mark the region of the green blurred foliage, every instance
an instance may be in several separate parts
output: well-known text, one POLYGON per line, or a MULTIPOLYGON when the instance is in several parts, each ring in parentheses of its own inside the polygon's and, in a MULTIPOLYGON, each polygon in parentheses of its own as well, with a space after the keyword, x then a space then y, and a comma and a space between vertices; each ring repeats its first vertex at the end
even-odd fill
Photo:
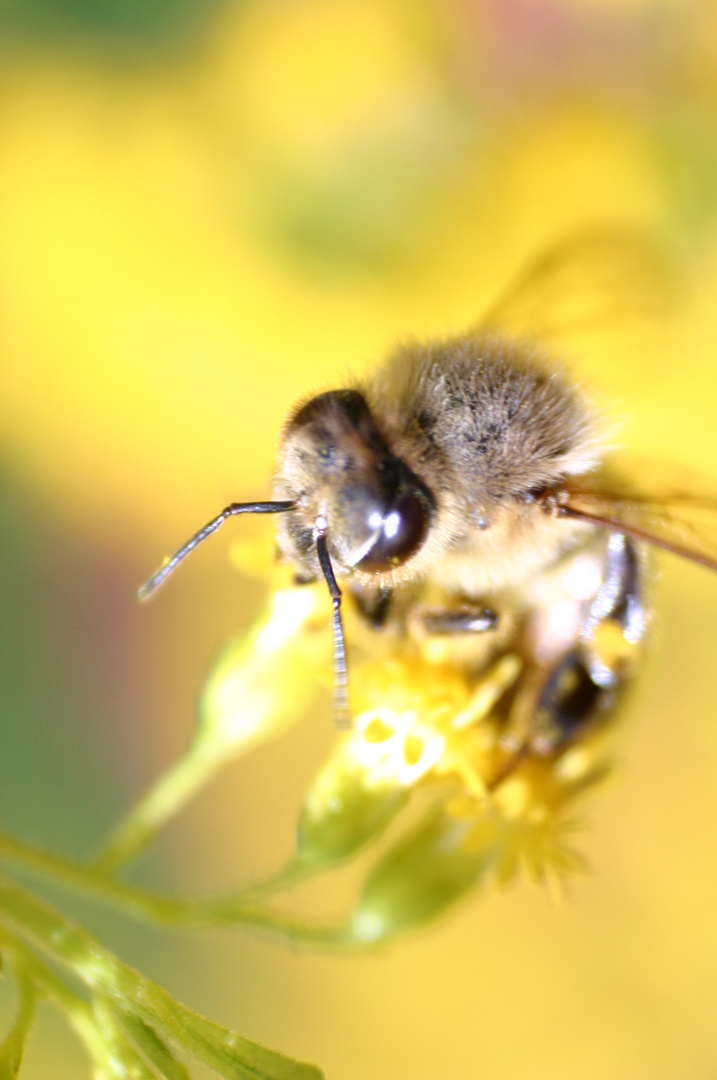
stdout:
POLYGON ((144 52, 152 52, 191 43, 214 14, 222 0, 5 0, 0 7, 0 33, 6 35, 4 43, 6 49, 12 40, 56 46, 92 44, 111 53, 123 53, 129 56, 144 52))

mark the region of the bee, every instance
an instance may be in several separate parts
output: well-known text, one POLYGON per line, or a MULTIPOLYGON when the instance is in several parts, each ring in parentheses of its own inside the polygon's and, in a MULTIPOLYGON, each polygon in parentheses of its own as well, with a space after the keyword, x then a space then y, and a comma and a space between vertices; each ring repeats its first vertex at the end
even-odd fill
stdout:
MULTIPOLYGON (((245 513, 277 513, 277 554, 295 567, 297 583, 324 579, 333 601, 334 713, 340 726, 351 722, 341 599, 348 593, 361 619, 377 633, 389 634, 479 672, 508 650, 522 658, 521 674, 505 705, 505 743, 519 754, 557 752, 611 710, 635 668, 649 623, 647 548, 659 547, 717 570, 716 501, 689 495, 645 495, 624 482, 606 460, 599 424, 586 397, 545 345, 566 280, 593 278, 611 265, 618 247, 620 264, 635 243, 602 235, 568 242, 542 257, 473 330, 449 339, 402 345, 370 376, 343 389, 329 390, 296 405, 282 431, 271 501, 230 504, 174 553, 140 589, 139 598, 147 599, 185 557, 229 517, 245 513)), ((574 321, 603 317, 579 304, 570 307, 574 321)), ((613 275, 609 290, 611 307, 621 303, 621 288, 613 275)))

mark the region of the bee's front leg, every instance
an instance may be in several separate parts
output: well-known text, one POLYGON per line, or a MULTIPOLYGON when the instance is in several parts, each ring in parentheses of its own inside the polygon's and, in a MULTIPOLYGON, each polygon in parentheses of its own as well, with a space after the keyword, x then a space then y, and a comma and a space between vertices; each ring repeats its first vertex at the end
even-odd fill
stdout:
POLYGON ((449 609, 418 609, 414 614, 414 624, 424 635, 435 636, 444 636, 483 633, 497 629, 499 620, 496 612, 484 606, 464 604, 457 608, 449 609))
POLYGON ((426 662, 437 665, 446 664, 465 671, 479 673, 496 657, 510 636, 511 614, 501 607, 500 613, 481 602, 463 599, 456 601, 436 597, 437 603, 415 603, 406 614, 406 630, 411 641, 416 645, 426 662))
POLYGON ((370 590, 362 590, 354 588, 352 592, 360 613, 373 629, 380 629, 396 619, 406 621, 412 636, 421 639, 428 637, 453 637, 493 631, 498 627, 499 618, 496 612, 482 604, 466 602, 451 606, 433 605, 428 606, 417 602, 410 597, 397 597, 396 590, 389 587, 381 587, 370 590))

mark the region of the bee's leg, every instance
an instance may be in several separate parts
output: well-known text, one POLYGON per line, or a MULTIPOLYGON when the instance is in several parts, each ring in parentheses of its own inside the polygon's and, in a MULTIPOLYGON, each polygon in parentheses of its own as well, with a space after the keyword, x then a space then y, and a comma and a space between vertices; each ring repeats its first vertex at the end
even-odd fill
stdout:
POLYGON ((633 541, 620 534, 612 534, 608 542, 603 582, 577 633, 575 643, 546 667, 535 660, 529 661, 512 705, 502 742, 510 755, 494 779, 493 786, 505 779, 526 756, 532 754, 546 755, 560 750, 580 736, 585 729, 608 715, 632 673, 639 646, 648 625, 643 601, 642 561, 633 541))
POLYGON ((443 598, 439 596, 437 605, 414 604, 407 613, 406 626, 408 636, 427 662, 434 665, 446 665, 480 674, 498 655, 511 619, 504 616, 502 610, 500 620, 496 612, 474 602, 440 604, 443 598))
POLYGON ((498 615, 493 611, 482 606, 463 605, 459 608, 442 610, 422 610, 417 613, 416 620, 424 634, 441 636, 446 635, 472 634, 495 630, 498 624, 498 615))
POLYGON ((393 590, 388 586, 379 586, 378 588, 366 589, 355 588, 351 590, 357 606, 361 614, 369 623, 373 629, 380 629, 385 626, 391 614, 393 595, 393 590))
POLYGON ((581 647, 579 645, 566 653, 550 668, 531 667, 525 672, 510 707, 506 726, 500 741, 506 756, 488 786, 494 788, 507 779, 526 758, 535 755, 543 757, 560 750, 581 734, 587 726, 606 714, 614 703, 616 690, 595 683, 581 647))
POLYGON ((584 730, 585 726, 604 716, 614 703, 616 695, 614 687, 610 688, 599 684, 594 679, 581 648, 577 647, 566 654, 550 672, 544 684, 533 715, 532 729, 529 741, 531 749, 540 754, 549 753, 571 741, 584 730))
POLYGON ((620 534, 611 534, 608 545, 606 573, 605 579, 580 630, 580 641, 592 680, 602 687, 615 687, 631 673, 639 646, 646 633, 648 621, 643 600, 642 561, 634 541, 620 534))
POLYGON ((293 574, 292 581, 295 586, 304 586, 315 583, 317 579, 316 575, 310 572, 298 571, 293 574))

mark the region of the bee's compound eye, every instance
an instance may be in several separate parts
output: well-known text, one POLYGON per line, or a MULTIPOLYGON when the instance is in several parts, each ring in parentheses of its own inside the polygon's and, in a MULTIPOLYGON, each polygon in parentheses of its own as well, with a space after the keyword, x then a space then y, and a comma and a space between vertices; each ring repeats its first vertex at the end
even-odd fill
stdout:
POLYGON ((429 524, 429 509, 424 499, 415 493, 407 492, 398 496, 385 512, 377 510, 372 511, 368 519, 369 526, 376 533, 376 539, 364 556, 357 564, 357 570, 378 572, 387 571, 405 562, 418 550, 425 540, 429 524))

